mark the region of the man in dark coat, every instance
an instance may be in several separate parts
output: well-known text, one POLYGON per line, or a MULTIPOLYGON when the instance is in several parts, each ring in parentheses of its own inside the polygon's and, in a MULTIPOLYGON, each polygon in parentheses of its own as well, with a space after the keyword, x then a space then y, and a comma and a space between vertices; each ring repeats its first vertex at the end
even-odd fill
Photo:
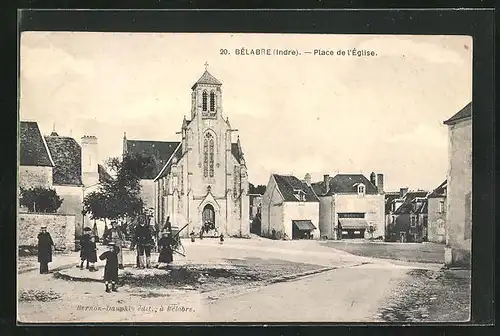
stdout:
POLYGON ((169 232, 173 231, 172 230, 172 225, 170 221, 170 217, 168 216, 166 220, 165 226, 164 226, 163 230, 169 232))
POLYGON ((52 261, 52 247, 55 245, 50 235, 46 230, 46 226, 42 226, 40 232, 37 237, 38 239, 38 261, 40 264, 40 274, 49 274, 48 263, 52 261))
POLYGON ((147 268, 151 268, 151 251, 155 244, 154 242, 153 233, 151 228, 146 221, 140 221, 140 224, 136 227, 132 241, 131 246, 131 251, 137 246, 138 263, 138 267, 142 268, 146 267, 147 268), (145 255, 146 259, 144 262, 144 256, 145 255))
POLYGON ((91 234, 91 230, 89 227, 85 227, 83 231, 83 235, 80 238, 80 257, 81 261, 80 265, 80 269, 83 270, 83 266, 85 261, 86 261, 86 269, 89 269, 89 261, 87 256, 88 256, 89 243, 91 234))

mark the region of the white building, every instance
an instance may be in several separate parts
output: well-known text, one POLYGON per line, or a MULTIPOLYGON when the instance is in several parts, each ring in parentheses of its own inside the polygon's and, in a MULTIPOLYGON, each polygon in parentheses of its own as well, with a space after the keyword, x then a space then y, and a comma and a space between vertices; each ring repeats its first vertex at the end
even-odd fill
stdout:
POLYGON ((319 201, 310 185, 310 178, 304 182, 294 176, 288 175, 271 174, 262 202, 262 214, 261 235, 266 237, 275 238, 295 239, 306 238, 310 232, 315 239, 319 239, 319 232, 318 228, 319 218, 319 201))

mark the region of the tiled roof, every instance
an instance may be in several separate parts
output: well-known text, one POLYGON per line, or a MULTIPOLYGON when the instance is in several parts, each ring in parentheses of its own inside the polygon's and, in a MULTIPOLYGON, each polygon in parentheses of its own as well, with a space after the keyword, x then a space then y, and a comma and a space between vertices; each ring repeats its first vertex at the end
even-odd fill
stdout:
POLYGON ((103 182, 107 180, 111 179, 111 178, 110 174, 106 171, 105 167, 99 164, 98 167, 99 182, 103 182))
POLYGON ((425 191, 408 191, 405 195, 403 204, 397 209, 394 212, 394 214, 408 214, 412 212, 415 212, 413 208, 414 201, 417 197, 421 198, 425 198, 429 192, 425 191))
MULTIPOLYGON (((166 176, 170 173, 172 164, 172 160, 168 160, 171 158, 169 157, 166 161, 166 165, 163 166, 155 177, 155 180, 162 177, 166 176)), ((172 153, 171 157, 177 159, 177 163, 182 157, 182 145, 178 145, 177 149, 176 151, 172 153)))
POLYGON ((195 84, 192 86, 192 90, 193 89, 199 84, 222 85, 222 83, 218 80, 206 70, 205 71, 195 84))
POLYGON ((36 122, 21 121, 19 130, 20 140, 20 150, 19 157, 21 166, 40 166, 53 167, 54 163, 51 157, 43 137, 36 122))
POLYGON ((157 163, 155 169, 148 171, 145 175, 140 178, 145 179, 154 179, 172 155, 180 142, 171 142, 153 141, 131 140, 126 140, 126 149, 128 153, 135 154, 141 154, 150 157, 154 158, 155 162, 157 163))
POLYGON ((82 185, 82 168, 81 159, 82 153, 80 145, 76 141, 76 140, 70 137, 56 136, 46 136, 45 139, 55 165, 53 169, 53 183, 56 185, 82 185))
POLYGON ((392 203, 400 197, 399 192, 392 192, 388 193, 385 193, 385 213, 390 213, 392 209, 392 203))
POLYGON ((443 181, 438 187, 431 192, 428 197, 430 198, 439 197, 445 197, 446 195, 447 184, 447 180, 443 181))
POLYGON ((448 120, 444 121, 444 124, 449 125, 453 124, 461 120, 469 118, 472 116, 472 103, 470 102, 463 108, 458 112, 450 118, 448 120))
POLYGON ((365 185, 365 194, 377 194, 378 192, 377 188, 362 174, 337 174, 334 178, 330 177, 329 182, 329 190, 327 194, 325 194, 325 185, 324 181, 314 183, 313 188, 317 195, 326 196, 330 196, 337 193, 357 193, 357 186, 360 182, 365 185))
POLYGON ((294 176, 288 175, 284 175, 272 174, 277 184, 279 190, 283 196, 285 202, 299 202, 299 199, 295 195, 297 190, 302 190, 305 194, 305 202, 319 202, 311 187, 294 176))
POLYGON ((241 164, 242 152, 241 154, 240 149, 238 143, 232 143, 231 146, 231 152, 239 164, 240 162, 241 164))

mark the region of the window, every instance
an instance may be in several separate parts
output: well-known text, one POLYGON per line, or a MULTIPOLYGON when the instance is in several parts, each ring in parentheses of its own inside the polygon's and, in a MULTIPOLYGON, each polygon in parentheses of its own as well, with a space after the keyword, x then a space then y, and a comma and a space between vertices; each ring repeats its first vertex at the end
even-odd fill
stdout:
POLYGON ((182 195, 184 192, 184 187, 183 189, 184 185, 183 172, 183 167, 181 164, 179 172, 180 176, 179 174, 179 178, 180 184, 179 182, 180 187, 180 191, 182 195))
POLYGON ((440 201, 439 204, 439 213, 443 213, 445 211, 444 208, 445 210, 444 205, 444 201, 440 201))
POLYGON ((203 147, 203 171, 204 177, 214 177, 214 156, 215 140, 213 136, 209 131, 205 135, 203 147))
POLYGON ((365 213, 338 213, 338 218, 365 218, 365 213))
POLYGON ((299 201, 304 202, 305 202, 306 198, 306 195, 304 191, 299 189, 295 189, 294 191, 294 195, 299 201))
POLYGON ((410 218, 410 225, 411 227, 415 227, 416 225, 416 216, 412 215, 410 218))
POLYGON ((203 91, 202 98, 202 107, 203 111, 207 111, 207 102, 208 96, 206 91, 203 91))
POLYGON ((215 98, 216 100, 215 94, 216 93, 212 92, 210 94, 210 110, 211 112, 215 111, 215 98))
POLYGON ((365 186, 363 184, 359 184, 361 185, 358 185, 357 190, 358 188, 358 194, 362 195, 365 194, 365 186))

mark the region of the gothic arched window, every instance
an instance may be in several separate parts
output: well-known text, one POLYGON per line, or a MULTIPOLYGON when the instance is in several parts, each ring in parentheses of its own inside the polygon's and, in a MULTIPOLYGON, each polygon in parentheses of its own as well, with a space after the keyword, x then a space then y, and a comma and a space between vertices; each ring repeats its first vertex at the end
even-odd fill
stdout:
POLYGON ((206 91, 203 91, 202 98, 202 107, 203 111, 207 111, 207 105, 208 95, 206 91))
POLYGON ((204 168, 203 166, 204 177, 213 177, 214 175, 214 159, 215 141, 214 137, 211 132, 207 132, 205 135, 204 140, 204 151, 203 155, 204 159, 204 168))
POLYGON ((215 94, 216 93, 212 92, 210 94, 210 110, 211 112, 215 111, 215 98, 216 100, 215 94))

